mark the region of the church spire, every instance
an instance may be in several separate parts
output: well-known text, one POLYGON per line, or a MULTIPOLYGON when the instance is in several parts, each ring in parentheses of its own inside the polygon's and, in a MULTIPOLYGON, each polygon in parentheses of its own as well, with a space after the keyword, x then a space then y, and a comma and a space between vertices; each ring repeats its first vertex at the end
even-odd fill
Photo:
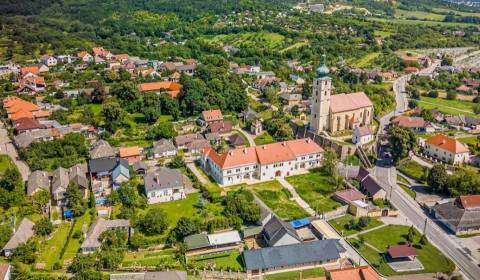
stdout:
POLYGON ((319 78, 327 77, 329 75, 330 71, 326 64, 326 55, 324 52, 322 55, 322 62, 321 66, 316 69, 318 79, 319 78))

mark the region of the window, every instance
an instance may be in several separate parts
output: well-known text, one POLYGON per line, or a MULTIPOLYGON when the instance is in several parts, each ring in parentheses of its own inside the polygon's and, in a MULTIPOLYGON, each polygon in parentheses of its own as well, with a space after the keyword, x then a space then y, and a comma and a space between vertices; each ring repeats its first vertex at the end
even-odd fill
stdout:
POLYGON ((240 172, 240 169, 236 169, 236 172, 240 172))

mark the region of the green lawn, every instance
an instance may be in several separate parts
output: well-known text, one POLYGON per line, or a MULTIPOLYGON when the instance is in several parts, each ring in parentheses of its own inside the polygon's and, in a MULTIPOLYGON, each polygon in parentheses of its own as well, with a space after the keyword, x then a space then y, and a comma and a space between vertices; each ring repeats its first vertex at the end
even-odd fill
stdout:
POLYGON ((395 9, 395 17, 398 18, 408 19, 409 18, 415 18, 419 20, 436 21, 443 21, 445 17, 445 15, 438 14, 434 13, 419 11, 411 11, 399 9, 395 9))
POLYGON ((343 234, 343 236, 348 236, 354 234, 377 227, 383 225, 383 222, 377 219, 373 219, 369 222, 368 226, 360 230, 352 229, 348 229, 347 226, 350 221, 350 220, 355 219, 355 217, 351 215, 347 214, 347 215, 334 219, 328 221, 328 223, 332 226, 339 232, 343 234))
POLYGON ((224 252, 202 256, 198 256, 190 257, 189 260, 193 263, 195 267, 202 269, 203 268, 211 268, 211 264, 214 264, 214 269, 218 271, 220 270, 229 271, 229 270, 234 271, 244 271, 244 269, 241 258, 240 252, 237 250, 232 250, 224 252))
POLYGON ((419 107, 429 110, 436 109, 446 114, 459 115, 466 115, 475 117, 479 115, 474 114, 472 107, 474 103, 470 101, 456 100, 450 100, 442 98, 433 98, 429 97, 421 96, 420 100, 418 100, 419 107))
POLYGON ((414 199, 416 198, 416 192, 414 191, 410 188, 406 186, 402 185, 399 186, 410 196, 414 199))
POLYGON ((479 143, 478 138, 477 136, 469 136, 471 137, 466 137, 458 138, 458 142, 459 140, 461 143, 474 146, 478 144, 479 143))
POLYGON ((65 222, 57 226, 55 230, 51 239, 47 240, 41 244, 39 250, 40 254, 38 258, 37 263, 45 263, 45 270, 51 270, 54 264, 60 261, 60 257, 61 251, 67 239, 70 229, 71 223, 65 222))
POLYGON ((410 160, 404 160, 398 165, 397 169, 409 177, 416 180, 423 181, 424 174, 425 174, 428 169, 428 168, 421 165, 414 161, 410 160))
POLYGON ((253 191, 260 199, 280 217, 283 219, 292 220, 302 218, 309 216, 296 202, 290 199, 291 195, 288 190, 284 189, 278 181, 274 180, 275 181, 270 181, 247 186, 245 185, 240 185, 236 187, 244 187, 248 189, 253 191))
POLYGON ((332 186, 329 176, 324 175, 320 172, 316 171, 311 172, 306 174, 291 176, 286 178, 287 181, 294 186, 299 194, 311 207, 319 212, 327 212, 335 209, 341 204, 331 198, 331 194, 335 191, 332 186))
POLYGON ((271 135, 268 132, 264 131, 261 135, 257 136, 254 140, 256 145, 263 145, 268 144, 276 142, 275 141, 271 135))
MULTIPOLYGON (((62 258, 62 264, 69 263, 75 256, 79 250, 80 249, 81 241, 80 239, 76 239, 72 237, 71 237, 68 243, 67 243, 65 251, 62 258)), ((91 220, 91 216, 88 210, 85 214, 81 217, 75 219, 75 222, 72 234, 76 232, 77 231, 83 232, 83 228, 85 227, 88 229, 92 221, 91 220)))
POLYGON ((325 270, 322 268, 314 268, 310 269, 296 271, 293 271, 287 272, 268 275, 264 277, 267 280, 297 280, 309 278, 325 276, 326 274, 325 270))
POLYGON ((398 175, 397 176, 397 183, 402 183, 406 185, 410 185, 409 181, 402 176, 398 175))
POLYGON ((6 173, 4 172, 10 168, 14 168, 15 166, 14 164, 8 155, 0 155, 0 175, 6 173))
MULTIPOLYGON (((406 273, 395 273, 387 266, 382 264, 382 255, 374 250, 364 245, 360 245, 359 250, 366 259, 384 275, 423 273, 428 273, 443 272, 448 274, 454 270, 455 266, 453 262, 442 254, 439 250, 429 243, 426 245, 419 245, 420 233, 416 231, 416 235, 413 244, 417 247, 418 258, 422 263, 425 269, 421 271, 417 271, 406 273)), ((409 226, 393 225, 389 225, 361 235, 364 238, 365 242, 373 246, 379 251, 383 253, 387 250, 389 245, 406 244, 405 236, 408 234, 409 226)), ((358 243, 354 241, 353 243, 358 243)))
POLYGON ((181 264, 174 257, 175 249, 164 249, 162 250, 150 251, 132 252, 128 252, 125 256, 122 262, 122 267, 141 266, 146 266, 155 267, 161 264, 168 264, 177 268, 181 268, 181 264))
POLYGON ((371 62, 381 55, 380 54, 379 52, 373 52, 375 53, 370 53, 357 60, 353 62, 353 65, 360 68, 369 66, 371 62))

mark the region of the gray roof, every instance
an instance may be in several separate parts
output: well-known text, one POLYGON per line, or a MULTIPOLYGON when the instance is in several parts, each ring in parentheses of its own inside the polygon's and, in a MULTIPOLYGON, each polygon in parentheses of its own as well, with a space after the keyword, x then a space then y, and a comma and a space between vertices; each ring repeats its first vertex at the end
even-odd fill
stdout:
POLYGON ((147 164, 141 161, 138 161, 134 163, 132 167, 134 171, 145 170, 149 169, 148 168, 147 164))
POLYGON ((24 148, 29 146, 34 142, 39 140, 43 138, 48 138, 53 136, 51 130, 52 129, 43 129, 39 130, 36 130, 25 132, 15 136, 14 139, 15 144, 19 147, 24 148))
POLYGON ((359 181, 362 181, 366 177, 371 174, 370 173, 367 169, 362 166, 359 169, 359 171, 356 179, 359 181))
POLYGON ((153 150, 154 154, 160 154, 171 151, 175 151, 176 149, 176 148, 172 141, 167 139, 160 139, 159 141, 155 142, 153 146, 153 150))
POLYGON ((177 147, 186 145, 196 140, 200 140, 199 139, 203 140, 205 139, 202 134, 197 133, 195 134, 181 135, 176 137, 175 139, 175 143, 177 147))
POLYGON ((53 171, 52 176, 52 193, 57 200, 63 198, 63 194, 66 190, 70 181, 69 178, 67 169, 60 167, 53 171))
POLYGON ((98 218, 90 227, 86 237, 81 246, 81 248, 96 248, 100 247, 101 243, 98 239, 102 233, 108 230, 118 228, 130 227, 130 223, 129 220, 121 219, 110 220, 106 220, 102 218, 98 218))
POLYGON ((461 207, 457 205, 455 201, 444 203, 433 206, 433 210, 442 217, 445 221, 452 225, 456 227, 465 229, 472 228, 476 228, 480 227, 480 210, 468 210, 461 207))
POLYGON ((88 172, 88 167, 86 163, 80 163, 82 164, 77 164, 72 167, 68 170, 69 172, 69 180, 72 181, 82 188, 88 188, 89 183, 87 178, 86 175, 88 172))
POLYGON ((272 246, 285 235, 289 235, 301 242, 300 238, 297 234, 294 228, 288 223, 281 220, 276 216, 274 216, 264 225, 264 232, 265 238, 268 244, 272 246))
POLYGON ((91 159, 97 159, 102 158, 115 157, 115 151, 110 145, 107 141, 101 140, 99 140, 94 144, 89 153, 91 159))
POLYGON ((374 195, 383 189, 374 177, 370 175, 369 175, 363 179, 361 183, 361 185, 369 194, 373 196, 374 195))
POLYGON ((199 233, 201 234, 196 234, 185 237, 184 241, 188 250, 192 250, 202 248, 208 247, 211 245, 209 241, 208 237, 206 233, 199 233))
POLYGON ((152 172, 148 172, 144 177, 144 181, 145 191, 147 192, 160 190, 183 186, 184 184, 182 173, 178 170, 161 167, 156 170, 152 172))
POLYGON ((240 113, 240 117, 242 117, 248 120, 253 120, 257 118, 257 114, 251 107, 247 107, 247 109, 246 109, 240 113))
POLYGON ((97 159, 92 159, 90 160, 88 165, 89 169, 89 171, 93 173, 104 172, 111 172, 118 164, 122 164, 123 165, 128 169, 128 161, 124 159, 114 158, 101 158, 97 159))
POLYGON ((28 179, 27 188, 27 193, 28 195, 32 195, 36 190, 40 189, 44 189, 49 191, 50 187, 50 183, 48 175, 48 173, 44 171, 34 171, 29 175, 28 179))
POLYGON ((220 134, 217 132, 213 133, 207 133, 205 134, 205 138, 209 141, 219 141, 221 138, 220 134))
POLYGON ((24 218, 19 225, 17 229, 13 235, 3 248, 3 250, 9 250, 17 248, 19 245, 24 244, 34 235, 34 229, 33 231, 34 224, 33 222, 26 218, 24 218))
POLYGON ((110 280, 187 280, 187 273, 184 271, 159 271, 157 272, 144 272, 134 273, 110 274, 110 280))
POLYGON ((340 253, 346 252, 337 239, 327 239, 310 242, 289 245, 274 247, 270 247, 254 250, 243 251, 242 256, 247 270, 263 269, 276 268, 286 266, 300 265, 323 261, 336 260, 340 258, 340 253))

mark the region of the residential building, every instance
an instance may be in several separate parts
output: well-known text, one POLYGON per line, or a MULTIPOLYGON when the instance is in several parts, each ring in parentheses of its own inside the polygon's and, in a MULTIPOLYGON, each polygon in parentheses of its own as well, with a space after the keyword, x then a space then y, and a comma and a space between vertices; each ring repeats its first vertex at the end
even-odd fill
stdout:
POLYGON ((347 94, 340 94, 332 95, 332 79, 328 76, 330 71, 326 65, 326 58, 323 54, 323 64, 317 70, 317 76, 313 82, 313 103, 311 109, 311 114, 310 129, 316 132, 328 131, 334 133, 339 131, 350 130, 358 126, 366 126, 370 125, 373 119, 373 104, 364 92, 359 92, 347 94))
POLYGON ((243 147, 246 145, 245 140, 241 135, 237 134, 232 134, 228 139, 229 143, 234 146, 238 148, 243 147))
POLYGON ((51 114, 47 111, 41 110, 39 106, 30 102, 24 100, 16 96, 9 96, 3 99, 3 106, 7 112, 8 119, 12 121, 16 121, 22 118, 34 118, 39 119, 48 117, 51 114))
POLYGON ((210 175, 221 185, 229 185, 238 184, 250 179, 265 180, 270 180, 276 177, 290 176, 298 172, 313 168, 320 166, 323 149, 313 141, 307 138, 305 139, 292 140, 253 147, 233 149, 223 154, 216 153, 213 149, 204 149, 200 160, 203 168, 210 175))
POLYGON ((140 91, 143 92, 149 92, 164 93, 169 94, 172 98, 176 98, 181 91, 182 87, 180 84, 173 82, 151 82, 147 83, 143 83, 138 86, 140 91))
POLYGON ((328 270, 329 278, 331 280, 383 280, 384 278, 379 275, 371 266, 365 265, 367 266, 356 266, 331 270, 328 270))
POLYGON ((361 200, 359 201, 364 201, 365 199, 365 195, 361 192, 354 188, 335 192, 332 197, 335 200, 343 204, 349 204, 354 201, 361 200))
POLYGON ((207 126, 213 123, 216 123, 223 122, 224 119, 221 110, 217 109, 216 109, 214 110, 203 111, 201 114, 201 119, 207 126))
POLYGON ((302 241, 290 223, 280 220, 277 216, 273 216, 265 225, 263 229, 263 236, 267 244, 271 247, 288 245, 301 243, 302 241))
POLYGON ((13 126, 17 134, 22 134, 20 133, 26 132, 42 129, 44 128, 44 126, 40 124, 40 122, 36 119, 25 117, 15 120, 13 126))
POLYGON ((421 133, 432 133, 434 132, 434 128, 431 124, 420 117, 398 116, 393 120, 392 119, 392 124, 399 127, 412 129, 414 132, 421 133))
POLYGON ((135 146, 131 147, 121 147, 119 150, 119 157, 128 161, 129 164, 131 165, 141 160, 141 151, 139 147, 135 146))
POLYGON ((210 253, 222 252, 234 249, 238 249, 242 246, 241 241, 240 235, 238 231, 232 230, 234 231, 227 231, 210 234, 202 233, 188 236, 184 239, 187 249, 186 256, 212 254, 210 253))
POLYGON ((468 147, 463 144, 454 138, 442 134, 438 134, 429 138, 425 142, 425 153, 429 156, 441 161, 454 165, 466 163, 470 160, 470 153, 468 147))
POLYGON ((89 155, 90 159, 111 158, 116 156, 116 152, 115 151, 107 141, 103 140, 97 140, 93 145, 89 152, 89 155))
POLYGON ((250 129, 251 134, 255 135, 259 135, 263 133, 263 128, 262 121, 258 119, 254 121, 251 126, 250 129))
POLYGON ((148 199, 148 203, 151 204, 170 201, 183 199, 186 197, 184 187, 184 177, 180 171, 176 169, 172 169, 161 167, 154 171, 145 173, 144 180, 145 193, 148 199))
POLYGON ((29 146, 33 143, 35 142, 39 142, 52 141, 54 138, 53 134, 52 129, 42 129, 40 130, 35 130, 22 133, 15 136, 14 137, 14 143, 17 147, 21 148, 25 148, 29 146))
POLYGON ((165 139, 161 139, 153 143, 152 154, 153 158, 157 159, 158 158, 165 157, 169 157, 177 155, 177 149, 171 140, 165 139))
POLYGON ((94 57, 87 52, 86 51, 82 51, 78 53, 77 56, 80 59, 84 62, 87 63, 93 62, 94 58, 94 57))
MULTIPOLYGON (((99 159, 93 159, 89 160, 88 167, 90 178, 92 185, 92 190, 96 198, 102 198, 111 193, 111 188, 115 189, 119 187, 122 183, 130 181, 129 166, 128 161, 123 159, 117 158, 101 158, 99 159)), ((98 202, 103 200, 100 199, 98 202)))
POLYGON ((457 235, 468 235, 480 233, 480 195, 464 195, 466 196, 461 196, 454 200, 432 206, 432 210, 436 218, 444 224, 449 229, 457 235))
POLYGON ((41 55, 40 62, 43 64, 49 67, 56 66, 58 63, 58 59, 51 55, 43 55, 42 57, 41 55))
POLYGON ((369 143, 373 141, 375 137, 374 137, 373 133, 369 127, 367 126, 363 126, 359 127, 356 127, 353 132, 352 141, 355 144, 360 145, 364 145, 369 143))
POLYGON ((367 175, 360 183, 361 188, 367 195, 367 196, 373 200, 380 199, 386 199, 386 192, 372 175, 367 175))
POLYGON ((34 171, 29 175, 27 185, 27 195, 32 195, 41 190, 45 190, 50 192, 50 181, 48 173, 44 171, 36 170, 38 171, 34 171))
POLYGON ((208 140, 204 139, 199 139, 191 142, 186 145, 186 149, 185 150, 188 154, 192 155, 193 154, 197 154, 201 153, 204 149, 211 148, 210 142, 208 140))
POLYGON ((221 121, 217 122, 212 122, 208 124, 208 131, 211 133, 218 133, 222 134, 229 133, 232 131, 233 127, 232 123, 229 121, 221 121))
POLYGON ((175 136, 174 142, 177 149, 186 149, 188 144, 189 144, 197 140, 205 140, 204 136, 202 134, 196 133, 194 134, 180 135, 176 137, 175 136))
POLYGON ((147 164, 145 162, 139 161, 135 163, 134 163, 132 167, 133 171, 138 174, 145 174, 147 172, 148 168, 147 164))
POLYGON ((243 251, 242 256, 248 276, 255 276, 274 272, 284 271, 295 269, 305 269, 329 265, 338 264, 340 260, 345 257, 345 250, 337 239, 327 239, 309 242, 273 247, 268 247, 260 249, 243 251))
POLYGON ((124 273, 118 274, 110 274, 110 280, 187 280, 187 272, 183 271, 154 271, 152 272, 148 271, 143 272, 124 273))
POLYGON ((293 107, 291 106, 299 105, 302 100, 302 95, 300 94, 294 94, 284 93, 280 95, 280 98, 286 102, 287 106, 293 107))
POLYGON ((34 234, 34 223, 28 219, 27 218, 23 218, 23 219, 18 226, 12 236, 2 249, 4 255, 7 257, 11 254, 11 252, 19 246, 26 243, 34 234))
POLYGON ((129 238, 133 234, 133 230, 131 229, 129 220, 122 219, 110 220, 106 220, 102 218, 97 218, 95 222, 91 225, 87 234, 84 240, 81 245, 80 249, 81 249, 82 253, 91 253, 95 251, 100 248, 101 244, 99 240, 101 234, 109 230, 123 230, 127 231, 129 238))

